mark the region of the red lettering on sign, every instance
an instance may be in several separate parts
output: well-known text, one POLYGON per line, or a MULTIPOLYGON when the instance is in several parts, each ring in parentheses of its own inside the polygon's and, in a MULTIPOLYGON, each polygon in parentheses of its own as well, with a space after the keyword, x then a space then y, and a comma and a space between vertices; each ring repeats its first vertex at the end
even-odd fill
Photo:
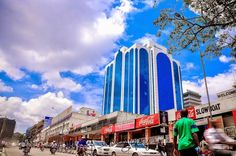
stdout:
POLYGON ((102 134, 107 134, 116 132, 115 131, 115 126, 114 125, 110 125, 110 126, 103 127, 102 130, 102 134))
MULTIPOLYGON (((196 115, 195 108, 193 107, 189 107, 187 108, 188 112, 188 118, 195 119, 196 119, 196 115)), ((181 111, 177 111, 175 112, 176 120, 182 119, 181 118, 181 111)))
POLYGON ((125 130, 134 129, 135 128, 135 124, 134 121, 131 121, 131 122, 120 124, 115 124, 115 132, 124 131, 125 130))
POLYGON ((147 116, 140 118, 136 119, 136 128, 140 128, 145 127, 156 125, 160 123, 159 120, 159 115, 157 114, 152 114, 154 115, 147 116))

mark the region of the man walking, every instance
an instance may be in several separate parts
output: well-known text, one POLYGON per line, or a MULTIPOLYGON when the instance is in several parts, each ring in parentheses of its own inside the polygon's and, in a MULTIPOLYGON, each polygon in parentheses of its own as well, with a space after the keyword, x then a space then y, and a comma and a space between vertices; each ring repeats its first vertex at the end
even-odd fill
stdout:
POLYGON ((197 149, 199 150, 199 142, 198 137, 196 133, 197 132, 199 131, 196 125, 194 120, 188 118, 188 111, 187 109, 183 109, 181 112, 181 119, 177 121, 174 127, 174 155, 178 155, 178 150, 180 154, 180 156, 198 156, 197 149), (179 137, 178 142, 178 148, 177 145, 177 136, 179 137))

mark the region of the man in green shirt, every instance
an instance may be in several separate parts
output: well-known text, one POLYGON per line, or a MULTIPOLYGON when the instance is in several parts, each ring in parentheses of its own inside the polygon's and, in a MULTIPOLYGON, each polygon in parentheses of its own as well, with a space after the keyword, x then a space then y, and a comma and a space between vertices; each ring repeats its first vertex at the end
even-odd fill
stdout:
POLYGON ((177 121, 174 127, 174 149, 175 147, 174 154, 177 155, 178 155, 178 150, 181 156, 198 156, 197 152, 195 148, 198 146, 199 148, 199 142, 198 137, 196 133, 197 132, 199 131, 195 123, 195 121, 187 117, 188 115, 188 111, 187 109, 183 109, 181 112, 181 119, 177 121), (177 145, 177 136, 179 137, 178 142, 178 148, 177 145))

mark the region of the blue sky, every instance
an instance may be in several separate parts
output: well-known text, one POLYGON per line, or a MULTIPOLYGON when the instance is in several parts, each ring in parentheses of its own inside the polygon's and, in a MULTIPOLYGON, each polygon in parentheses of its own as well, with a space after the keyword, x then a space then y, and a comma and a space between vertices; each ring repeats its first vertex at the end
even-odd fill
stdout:
MULTIPOLYGON (((73 104, 75 109, 84 106, 93 108, 100 112, 102 105, 104 74, 104 66, 113 59, 114 54, 120 47, 125 46, 129 47, 136 42, 144 43, 146 39, 151 39, 158 43, 168 48, 167 42, 171 27, 164 31, 163 35, 159 38, 156 37, 157 27, 153 26, 153 21, 157 18, 163 8, 170 8, 179 10, 182 5, 182 1, 171 0, 159 0, 156 7, 153 7, 153 0, 136 0, 132 1, 128 0, 100 0, 78 1, 69 1, 65 0, 53 1, 44 0, 40 1, 14 1, 2 0, 0 3, 0 23, 1 21, 0 33, 0 114, 17 119, 17 131, 23 131, 46 115, 52 116, 73 104)), ((234 73, 236 68, 236 64, 230 62, 229 52, 225 49, 222 56, 209 59, 205 59, 206 70, 209 82, 209 89, 212 101, 216 100, 215 94, 231 87, 234 80, 234 73)), ((198 53, 192 53, 186 49, 177 55, 172 56, 181 63, 183 83, 184 90, 189 89, 199 92, 202 96, 202 101, 206 102, 200 59, 198 53)), ((195 14, 187 9, 185 11, 189 17, 195 14)))

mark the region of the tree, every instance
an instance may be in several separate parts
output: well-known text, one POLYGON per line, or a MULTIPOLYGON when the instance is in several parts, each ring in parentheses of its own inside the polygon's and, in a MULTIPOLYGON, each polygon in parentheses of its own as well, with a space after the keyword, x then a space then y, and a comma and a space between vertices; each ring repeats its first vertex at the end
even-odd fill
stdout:
POLYGON ((160 14, 160 16, 153 22, 159 29, 157 34, 159 37, 162 33, 162 30, 164 30, 168 27, 173 25, 174 29, 170 33, 168 43, 169 47, 170 45, 169 52, 171 53, 179 51, 187 48, 194 52, 199 51, 199 47, 205 47, 204 51, 204 55, 212 54, 216 55, 220 55, 222 49, 226 48, 230 48, 230 53, 233 58, 236 58, 236 0, 184 0, 187 7, 196 13, 193 17, 188 17, 188 15, 184 13, 184 11, 178 12, 172 9, 163 9, 160 14))

